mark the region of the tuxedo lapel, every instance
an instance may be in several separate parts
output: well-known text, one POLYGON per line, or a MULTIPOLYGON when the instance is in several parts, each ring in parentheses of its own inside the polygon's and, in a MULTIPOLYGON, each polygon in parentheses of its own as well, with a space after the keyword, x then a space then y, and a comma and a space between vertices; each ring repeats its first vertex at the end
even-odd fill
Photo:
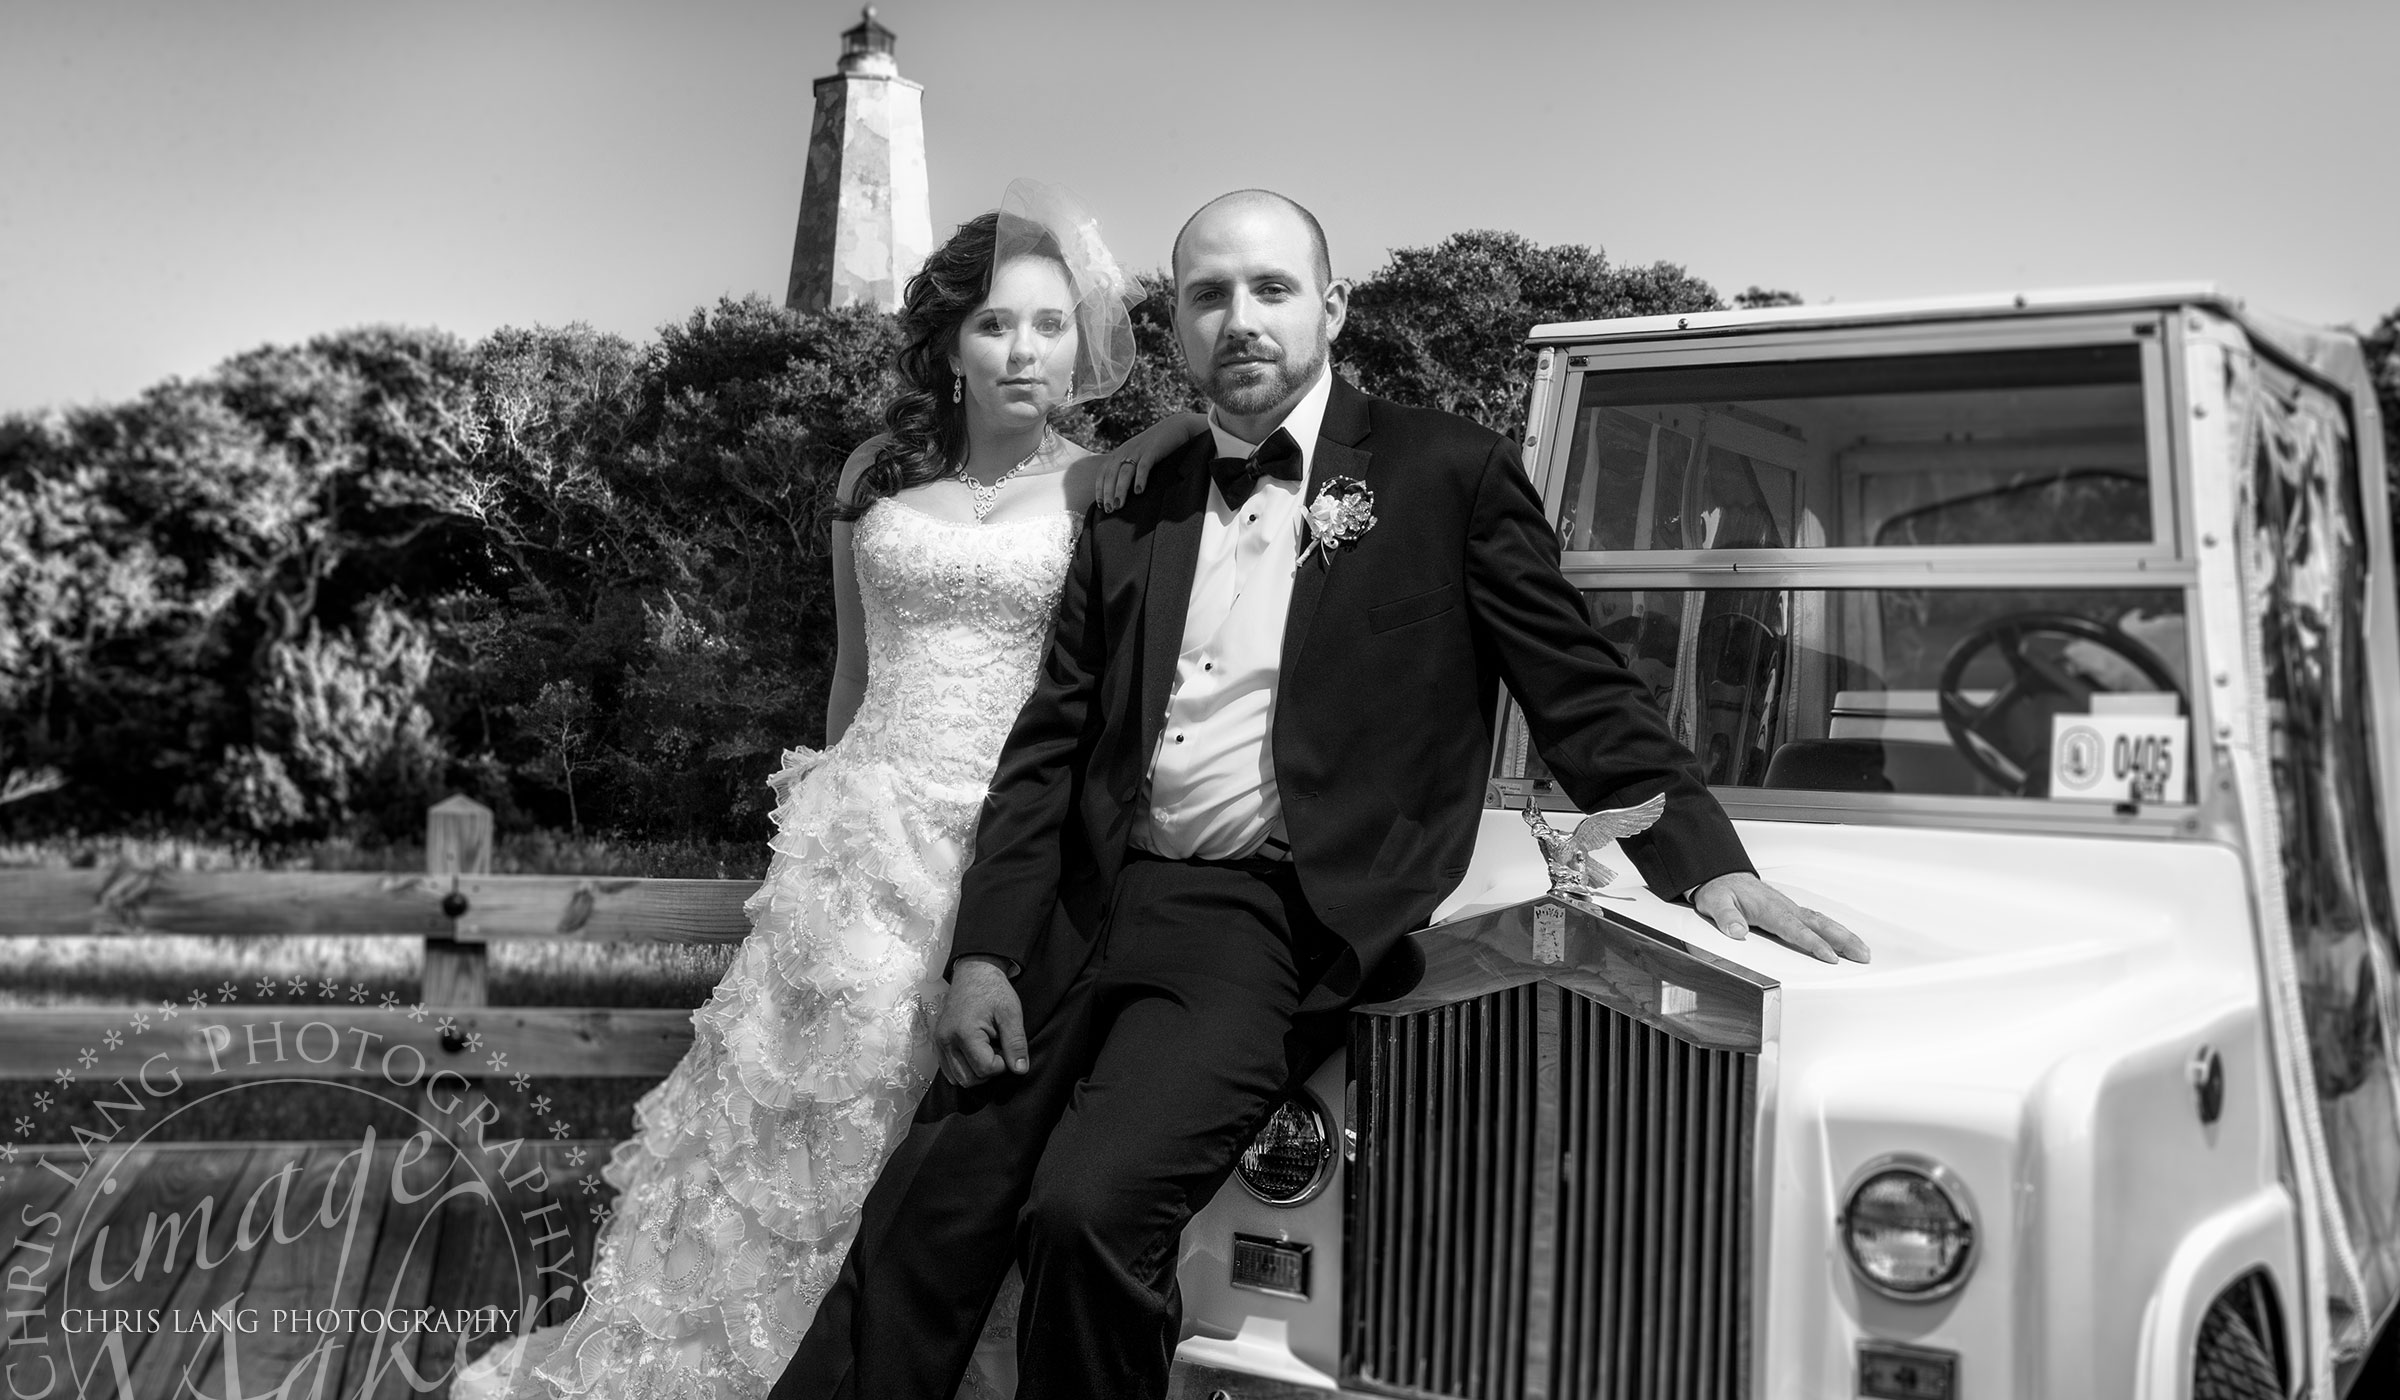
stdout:
POLYGON ((1149 552, 1142 619, 1142 664, 1139 695, 1141 704, 1139 761, 1146 765, 1162 728, 1178 660, 1208 502, 1211 477, 1207 466, 1214 454, 1213 436, 1203 433, 1187 449, 1172 478, 1174 494, 1163 502, 1160 521, 1148 534, 1149 552))
MULTIPOLYGON (((1329 481, 1346 476, 1372 486, 1373 454, 1359 445, 1369 433, 1368 400, 1337 375, 1333 381, 1309 473, 1308 500, 1311 505, 1329 481)), ((1281 683, 1287 686, 1294 675, 1331 571, 1345 555, 1311 551, 1294 578, 1280 660, 1281 683)), ((1305 536, 1300 547, 1305 551, 1309 544, 1305 536)))

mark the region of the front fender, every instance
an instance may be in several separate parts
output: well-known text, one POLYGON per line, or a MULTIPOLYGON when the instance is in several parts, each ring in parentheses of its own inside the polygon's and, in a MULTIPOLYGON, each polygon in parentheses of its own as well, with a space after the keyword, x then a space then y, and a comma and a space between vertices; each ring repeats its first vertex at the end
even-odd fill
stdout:
POLYGON ((2198 1224, 2187 1236, 2167 1264, 2144 1312, 2134 1394, 2147 1400, 2182 1400, 2193 1393, 2197 1330, 2211 1303, 2233 1282, 2253 1270, 2263 1269, 2272 1281, 2286 1339, 2303 1336, 2295 1306, 2298 1272, 2296 1207, 2287 1189, 2278 1183, 2265 1188, 2198 1224))
MULTIPOLYGON (((2045 1390, 2148 1395, 2136 1379, 2153 1368, 2150 1320, 2161 1297, 2180 1299, 2175 1269, 2197 1267, 2193 1243, 2267 1193, 2281 1193, 2272 1070, 2256 1005, 2237 1000, 2231 987, 2216 988, 2217 1006, 2206 983, 2177 985, 2163 979, 2139 999, 2118 1002, 2099 1022, 2119 1027, 2111 1040, 2070 1056, 2048 1073, 2025 1122, 2019 1180, 2035 1187, 2022 1234, 2031 1266, 2019 1274, 2020 1364, 2045 1390), (2189 1068, 2203 1045, 2221 1052, 2224 1084, 2221 1110, 2215 1122, 2201 1121, 2189 1068)), ((2189 1326, 2175 1329, 2186 1347, 2172 1373, 2189 1368, 2189 1326)), ((2294 1275, 2286 1243, 2278 1283, 2287 1290, 2294 1275)), ((2213 1290, 2189 1304, 2194 1325, 2214 1294, 2213 1290)))
MULTIPOLYGON (((1845 1058, 1804 1076, 1787 1070, 1782 1129, 1792 1137, 1777 1163, 1779 1219, 1770 1280, 1769 1375, 1792 1380, 1779 1394, 1806 1395, 1851 1383, 1855 1345, 1872 1338, 1957 1352, 1981 1393, 2150 1395, 2135 1377, 2188 1373, 2192 1330, 2222 1284, 2261 1263, 2288 1292, 2295 1236, 2277 1173, 2272 1084, 2256 1011, 2213 980, 2165 979, 2060 1006, 2050 1019, 2017 1021, 2005 1036, 1971 1034, 1957 1015, 1943 1052, 1845 1058), (1864 1164, 1894 1153, 1928 1156, 1958 1174, 1979 1217, 1985 1253, 1962 1290, 1925 1304, 1890 1300, 1868 1290, 1844 1261, 1834 1224, 1841 1192, 1864 1164), (2283 1236, 2273 1245, 2197 1246, 2264 1197, 2284 1201, 2283 1236), (2186 1067, 2203 1044, 2223 1053, 2225 1094, 2217 1121, 2201 1123, 2186 1067), (2161 1371, 2153 1356, 2180 1347, 2172 1365, 2161 1371)), ((1786 1024, 1825 1012, 1794 999, 1786 1004, 1786 1024)))

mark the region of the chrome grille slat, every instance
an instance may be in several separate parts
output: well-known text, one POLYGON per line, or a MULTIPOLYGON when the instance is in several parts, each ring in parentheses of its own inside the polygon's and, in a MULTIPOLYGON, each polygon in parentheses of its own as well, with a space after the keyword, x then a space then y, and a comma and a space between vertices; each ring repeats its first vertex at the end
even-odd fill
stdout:
POLYGON ((1690 1256, 1691 1211, 1696 1193, 1690 1189, 1693 1147, 1688 1129, 1693 1118, 1690 1046, 1671 1040, 1662 1047, 1665 1064, 1666 1100, 1662 1107, 1664 1153, 1662 1191, 1667 1203, 1661 1229, 1661 1252, 1655 1268, 1659 1277, 1662 1329, 1668 1341, 1659 1361, 1660 1394, 1682 1396, 1685 1364, 1697 1339, 1686 1324, 1683 1300, 1690 1269, 1697 1264, 1690 1256))
MULTIPOLYGON (((1485 1385, 1490 1338, 1488 1272, 1491 1238, 1492 1191, 1478 1191, 1462 1204, 1465 1253, 1465 1324, 1462 1328, 1460 1368, 1468 1389, 1485 1385)), ((1475 1105, 1492 1105, 1491 1056, 1495 1046, 1482 1008, 1469 1003, 1465 1033, 1474 1047, 1468 1061, 1475 1067, 1468 1100, 1475 1105)), ((1482 1182, 1495 1180, 1491 1114, 1471 1111, 1468 1136, 1471 1149, 1469 1179, 1482 1182)))
MULTIPOLYGON (((1359 1088, 1351 1095, 1349 1195, 1345 1242, 1345 1274, 1350 1292, 1344 1353, 1358 1357, 1374 1335, 1389 1328, 1384 1311, 1391 1292, 1387 1276, 1389 1258, 1368 1255, 1361 1247, 1363 1241, 1389 1238, 1390 1218, 1387 1214, 1389 1174, 1376 1168, 1391 1131, 1379 1098, 1359 1088)), ((1388 1021, 1364 1020, 1364 1034, 1353 1034, 1351 1070, 1354 1086, 1388 1082, 1390 1072, 1387 1053, 1395 1031, 1388 1021)))
MULTIPOLYGON (((1429 1234, 1418 1223, 1421 1203, 1432 1182, 1422 1154, 1427 1125, 1423 1114, 1394 1112, 1395 1122, 1401 1124, 1400 1152, 1392 1165, 1408 1175, 1397 1194, 1401 1227, 1396 1237, 1404 1259, 1394 1299, 1399 1324, 1394 1336, 1393 1374, 1400 1380, 1414 1381, 1413 1354, 1416 1339, 1423 1335, 1424 1282, 1420 1254, 1429 1234)), ((1400 1048, 1407 1071, 1405 1104, 1423 1102, 1420 1068, 1424 1049, 1413 1037, 1402 1040, 1400 1048)))
POLYGON ((1704 1343, 1694 1311, 1694 1275, 1707 1266, 1699 1251, 1699 1222, 1702 1218, 1702 1193, 1698 1186, 1707 1164, 1699 1142, 1710 1115, 1703 1056, 1680 1040, 1675 1043, 1675 1100, 1678 1104, 1678 1136, 1681 1148, 1675 1168, 1675 1191, 1683 1205, 1675 1216, 1675 1256, 1683 1265, 1675 1271, 1675 1348, 1668 1359, 1669 1393, 1685 1399, 1697 1389, 1699 1359, 1704 1343))
POLYGON ((1704 1090, 1701 1098, 1699 1118, 1701 1160, 1708 1165, 1701 1173, 1702 1201, 1698 1212, 1700 1232, 1698 1250, 1699 1268, 1693 1272, 1693 1305, 1695 1326, 1706 1344, 1699 1351, 1693 1394, 1709 1395, 1721 1370, 1718 1351, 1716 1292, 1722 1272, 1715 1253, 1724 1235, 1718 1216, 1724 1205, 1724 1195, 1713 1163, 1721 1146, 1720 1119, 1724 1111, 1725 1086, 1722 1068, 1712 1057, 1703 1061, 1704 1090))
MULTIPOLYGON (((1610 1144, 1630 1141, 1641 1106, 1634 1094, 1632 1024, 1617 1018, 1608 1024, 1608 1101, 1601 1109, 1601 1121, 1607 1125, 1610 1144)), ((1630 1164, 1621 1153, 1612 1153, 1597 1142, 1590 1147, 1603 1163, 1603 1184, 1608 1192, 1608 1236, 1590 1268, 1597 1274, 1604 1258, 1621 1258, 1642 1221, 1634 1207, 1630 1164)), ((1610 1280, 1600 1293, 1606 1303, 1601 1312, 1601 1333, 1591 1370, 1584 1378, 1584 1394, 1601 1394, 1601 1376, 1624 1375, 1631 1344, 1627 1320, 1633 1303, 1618 1280, 1610 1280)))
MULTIPOLYGON (((1590 1058, 1571 1049, 1561 1055, 1560 1098, 1561 1166, 1558 1193, 1558 1216, 1564 1238, 1579 1238, 1591 1225, 1592 1196, 1576 1164, 1587 1159, 1588 1117, 1593 1102, 1589 1084, 1590 1058)), ((1557 1312, 1562 1319, 1579 1319, 1589 1314, 1589 1270, 1562 1270, 1557 1292, 1557 1312)), ((1559 1387, 1572 1386, 1582 1361, 1576 1327, 1563 1324, 1557 1331, 1553 1374, 1559 1387)), ((1573 1034, 1564 1037, 1570 1047, 1576 1043, 1573 1034)), ((1568 1015, 1578 1014, 1569 1006, 1568 1015)))
POLYGON ((1732 1400, 1745 1394, 1755 1055, 1693 1044, 1584 996, 1539 982, 1409 1014, 1355 1017, 1352 1058, 1359 1136, 1350 1183, 1344 1382, 1382 1393, 1475 1400, 1732 1400))
POLYGON ((1520 989, 1501 1003, 1501 1021, 1506 1038, 1502 1061, 1514 1087, 1510 1124, 1511 1156, 1508 1166, 1508 1189, 1511 1206, 1503 1279, 1509 1303, 1504 1326, 1495 1333, 1494 1344, 1504 1360, 1497 1396, 1521 1395, 1525 1379, 1522 1349, 1515 1344, 1528 1326, 1524 1271, 1528 1266, 1533 1214, 1532 1164, 1533 1160, 1534 1104, 1540 1090, 1532 1063, 1518 1052, 1536 1031, 1530 1011, 1529 989, 1520 989))
MULTIPOLYGON (((1502 1192, 1478 1192, 1475 1201, 1473 1255, 1470 1277, 1482 1285, 1475 1289, 1470 1374, 1474 1384, 1488 1390, 1497 1382, 1495 1363, 1499 1354, 1491 1342, 1506 1305, 1499 1289, 1488 1285, 1494 1279, 1507 1206, 1502 1192)), ((1475 1019, 1478 1062, 1478 1103, 1494 1106, 1494 1111, 1477 1115, 1478 1167, 1484 1181, 1504 1180, 1506 1157, 1503 1129, 1506 1122, 1504 1091, 1497 1057, 1502 1043, 1494 1008, 1478 1007, 1475 1019)))
MULTIPOLYGON (((1455 1296, 1452 1250, 1457 1238, 1449 1220, 1462 1185, 1455 1172, 1455 1152, 1458 1124, 1457 1075, 1439 1074, 1433 1087, 1441 1106, 1431 1147, 1437 1192, 1432 1201, 1430 1241, 1427 1256, 1431 1296, 1421 1385, 1437 1391, 1448 1389, 1447 1353, 1451 1329, 1450 1306, 1455 1296)), ((1456 1045, 1458 1008, 1454 1006, 1440 1013, 1435 1064, 1453 1067, 1459 1063, 1456 1045)))
POLYGON ((1520 1334, 1524 1360, 1522 1390, 1530 1397, 1547 1397, 1555 1392, 1555 1318, 1558 1261, 1556 1231, 1559 1179, 1557 1165, 1562 1149, 1559 1088, 1564 1049, 1568 1042, 1561 999, 1547 986, 1530 987, 1533 1027, 1531 1064, 1538 1091, 1532 1103, 1534 1134, 1528 1172, 1529 1202, 1528 1261, 1525 1272, 1527 1329, 1520 1334))

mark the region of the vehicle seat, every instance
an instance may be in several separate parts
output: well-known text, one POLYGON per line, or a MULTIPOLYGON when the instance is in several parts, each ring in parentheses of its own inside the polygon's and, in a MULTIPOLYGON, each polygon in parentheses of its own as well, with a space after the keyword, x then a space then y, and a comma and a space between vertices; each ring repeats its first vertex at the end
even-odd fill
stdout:
POLYGON ((1765 788, 1844 792, 1892 792, 1896 789, 1884 771, 1884 744, 1877 739, 1794 739, 1777 747, 1769 762, 1763 784, 1765 788))

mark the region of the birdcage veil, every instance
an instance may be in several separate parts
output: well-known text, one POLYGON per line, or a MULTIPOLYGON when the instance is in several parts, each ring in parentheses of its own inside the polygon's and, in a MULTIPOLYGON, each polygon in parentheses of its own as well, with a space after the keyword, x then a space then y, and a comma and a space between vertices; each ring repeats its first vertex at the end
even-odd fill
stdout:
POLYGON ((1021 177, 1008 184, 998 211, 993 268, 994 274, 1011 259, 1031 254, 1057 259, 1064 267, 1076 302, 1077 351, 1071 392, 1061 401, 1063 405, 1105 398, 1123 384, 1135 357, 1135 342, 1128 309, 1129 283, 1100 237, 1098 221, 1070 190, 1021 177))

